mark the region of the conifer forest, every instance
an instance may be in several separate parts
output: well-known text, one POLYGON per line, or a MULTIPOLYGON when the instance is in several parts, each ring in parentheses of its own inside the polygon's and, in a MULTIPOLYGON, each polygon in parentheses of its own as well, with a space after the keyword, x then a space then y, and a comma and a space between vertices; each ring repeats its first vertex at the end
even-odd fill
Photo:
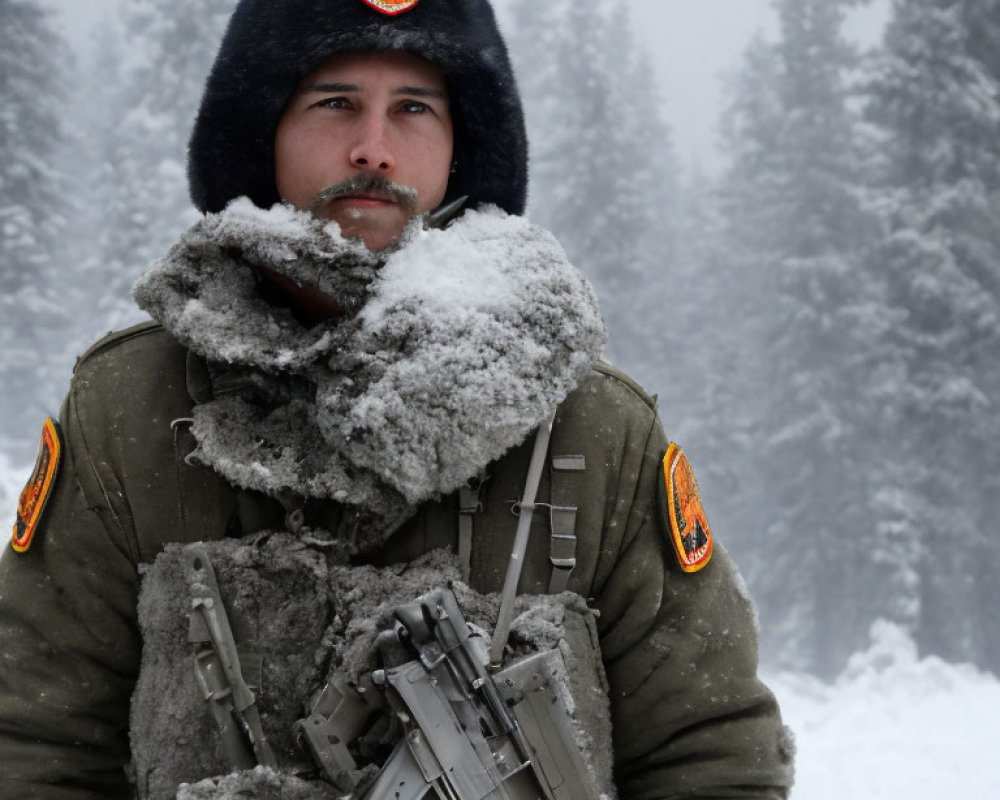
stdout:
MULTIPOLYGON (((690 168, 676 154, 653 69, 620 0, 505 0, 500 11, 526 102, 532 150, 530 218, 551 229, 597 289, 612 336, 608 357, 657 395, 665 429, 692 459, 715 536, 734 554, 759 608, 763 662, 827 678, 866 645, 873 624, 884 619, 907 631, 922 652, 1000 672, 1000 445, 1000 165, 1000 0, 896 0, 881 43, 863 50, 844 36, 845 16, 864 0, 774 0, 779 30, 755 38, 732 73, 719 129, 725 163, 714 175, 690 168)), ((43 6, 33 0, 0 0, 0 380, 0 463, 27 475, 43 417, 57 413, 75 360, 99 335, 142 319, 130 300, 131 283, 197 219, 186 192, 185 146, 201 88, 234 0, 135 0, 99 29, 90 59, 74 55, 43 6)))

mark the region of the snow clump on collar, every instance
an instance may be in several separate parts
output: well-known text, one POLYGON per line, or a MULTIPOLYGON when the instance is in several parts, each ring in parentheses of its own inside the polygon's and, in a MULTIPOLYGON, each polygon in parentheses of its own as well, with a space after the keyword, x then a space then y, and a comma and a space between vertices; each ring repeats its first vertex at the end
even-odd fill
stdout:
POLYGON ((241 391, 229 391, 195 407, 193 433, 199 444, 194 456, 239 486, 268 493, 333 499, 382 518, 382 533, 390 533, 419 503, 450 493, 536 430, 579 383, 603 349, 607 337, 593 291, 549 232, 493 207, 467 212, 445 230, 422 230, 414 220, 396 251, 374 255, 340 235, 339 227, 281 205, 267 212, 240 200, 197 224, 135 287, 136 301, 188 348, 214 366, 243 377, 241 391), (333 294, 352 298, 358 312, 307 330, 288 311, 272 307, 256 293, 248 262, 265 266, 333 294))

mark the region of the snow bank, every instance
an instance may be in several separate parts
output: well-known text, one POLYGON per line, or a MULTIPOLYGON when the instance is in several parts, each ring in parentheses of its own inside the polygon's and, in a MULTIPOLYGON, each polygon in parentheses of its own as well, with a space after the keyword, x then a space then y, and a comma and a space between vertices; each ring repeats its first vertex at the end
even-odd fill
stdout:
POLYGON ((919 658, 915 646, 906 633, 889 622, 873 624, 870 650, 855 655, 832 686, 809 676, 785 673, 767 677, 779 698, 786 721, 796 731, 798 746, 797 782, 791 800, 939 800, 943 798, 990 800, 1000 797, 1000 762, 995 753, 1000 724, 1000 680, 968 665, 951 665, 935 657, 919 658))

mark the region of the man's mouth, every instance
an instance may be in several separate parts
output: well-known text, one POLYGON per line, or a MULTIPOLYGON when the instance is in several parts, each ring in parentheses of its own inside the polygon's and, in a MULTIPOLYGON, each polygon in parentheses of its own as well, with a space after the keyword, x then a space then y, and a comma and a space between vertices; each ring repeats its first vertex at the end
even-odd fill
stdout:
POLYGON ((396 204, 398 201, 392 196, 384 194, 372 193, 348 193, 346 194, 341 194, 327 201, 329 203, 346 202, 352 205, 356 205, 364 207, 372 207, 391 204, 396 204))
POLYGON ((378 176, 360 176, 329 187, 319 192, 310 209, 316 216, 322 216, 323 209, 334 203, 341 203, 360 208, 374 208, 396 204, 402 206, 410 217, 415 213, 417 201, 417 192, 412 188, 391 182, 378 176))

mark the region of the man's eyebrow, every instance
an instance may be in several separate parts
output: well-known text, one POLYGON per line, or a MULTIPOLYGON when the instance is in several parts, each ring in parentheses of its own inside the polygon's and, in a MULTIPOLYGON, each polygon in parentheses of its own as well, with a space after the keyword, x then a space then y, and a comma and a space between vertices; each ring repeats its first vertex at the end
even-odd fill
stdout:
POLYGON ((335 83, 315 83, 307 85, 304 90, 311 92, 325 92, 329 93, 348 92, 361 92, 360 87, 353 84, 333 82, 335 83))
POLYGON ((429 97, 447 101, 448 97, 447 93, 442 90, 428 87, 414 86, 403 86, 396 89, 392 94, 399 95, 409 95, 414 96, 429 97))
MULTIPOLYGON (((322 93, 363 93, 363 89, 358 85, 346 83, 333 82, 331 83, 314 83, 306 86, 304 91, 322 93)), ((420 86, 401 86, 393 91, 393 95, 403 95, 434 98, 444 101, 448 100, 447 92, 435 88, 420 86)))

